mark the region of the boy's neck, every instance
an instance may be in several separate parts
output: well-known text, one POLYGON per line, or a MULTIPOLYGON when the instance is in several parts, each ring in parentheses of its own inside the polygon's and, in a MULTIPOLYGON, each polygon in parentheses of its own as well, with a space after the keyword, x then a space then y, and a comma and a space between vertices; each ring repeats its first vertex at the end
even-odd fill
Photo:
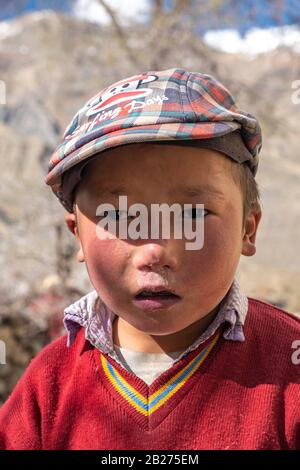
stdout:
POLYGON ((113 325, 113 341, 115 345, 133 351, 149 353, 168 353, 178 351, 184 351, 195 342, 198 337, 205 332, 205 331, 217 315, 219 308, 219 304, 217 307, 204 317, 180 331, 169 335, 161 335, 157 336, 145 334, 131 325, 120 317, 116 316, 113 325))

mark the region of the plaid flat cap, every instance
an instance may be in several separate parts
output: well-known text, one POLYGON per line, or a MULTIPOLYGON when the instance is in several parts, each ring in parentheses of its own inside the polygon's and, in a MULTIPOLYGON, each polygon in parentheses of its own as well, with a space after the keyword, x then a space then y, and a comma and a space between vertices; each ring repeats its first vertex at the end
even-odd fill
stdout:
POLYGON ((102 152, 113 147, 142 142, 182 144, 184 143, 222 151, 237 162, 248 164, 255 177, 262 143, 261 129, 258 120, 251 114, 237 108, 234 99, 224 85, 211 76, 198 72, 190 72, 181 68, 173 68, 169 70, 144 72, 119 81, 105 88, 87 102, 76 114, 67 128, 60 143, 51 157, 45 182, 68 211, 72 212, 72 192, 80 177, 83 166, 102 152))

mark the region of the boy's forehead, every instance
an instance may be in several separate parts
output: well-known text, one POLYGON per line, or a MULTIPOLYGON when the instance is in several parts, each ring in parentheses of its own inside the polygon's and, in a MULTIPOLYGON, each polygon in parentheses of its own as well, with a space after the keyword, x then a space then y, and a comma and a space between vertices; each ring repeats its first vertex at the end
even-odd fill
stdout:
POLYGON ((96 188, 98 194, 108 194, 119 195, 125 193, 129 194, 138 189, 155 190, 161 181, 164 188, 174 192, 174 193, 193 196, 206 194, 224 197, 224 182, 229 179, 229 172, 225 167, 231 165, 229 158, 220 152, 209 149, 185 148, 174 145, 162 146, 154 144, 139 144, 137 145, 129 145, 113 149, 87 164, 82 176, 82 180, 96 188), (161 169, 159 163, 162 162, 161 169), (145 173, 145 169, 150 170, 145 173))
POLYGON ((100 154, 95 158, 88 162, 84 170, 84 176, 90 175, 91 176, 96 175, 97 170, 100 173, 108 169, 113 174, 117 173, 121 167, 124 173, 127 168, 136 170, 137 172, 145 166, 162 165, 169 167, 169 171, 176 174, 177 169, 183 170, 187 173, 196 168, 204 170, 213 169, 217 172, 223 172, 225 167, 231 164, 229 157, 217 150, 192 147, 183 147, 179 145, 173 144, 162 145, 158 143, 141 143, 117 147, 100 154))

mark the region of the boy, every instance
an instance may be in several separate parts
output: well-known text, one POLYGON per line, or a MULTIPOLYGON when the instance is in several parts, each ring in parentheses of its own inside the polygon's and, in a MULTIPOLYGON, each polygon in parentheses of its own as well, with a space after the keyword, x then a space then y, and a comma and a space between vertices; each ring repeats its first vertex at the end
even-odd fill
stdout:
POLYGON ((258 191, 255 181, 261 144, 261 129, 255 117, 238 109, 226 88, 210 76, 177 68, 161 71, 153 71, 125 79, 106 88, 88 102, 76 115, 67 129, 61 144, 51 158, 47 182, 67 210, 66 223, 78 242, 78 262, 85 262, 94 290, 64 310, 64 323, 68 334, 50 344, 33 360, 0 412, 0 448, 9 449, 300 449, 299 371, 294 348, 300 338, 300 325, 297 319, 280 309, 245 295, 235 277, 240 255, 251 256, 255 254, 255 239, 261 216, 258 191), (175 203, 184 209, 174 214, 172 228, 189 225, 200 239, 200 246, 187 245, 186 231, 182 237, 145 235, 147 221, 153 230, 152 209, 155 204, 165 204, 162 214, 163 224, 167 218, 167 209, 175 203), (138 228, 136 203, 144 216, 138 228))

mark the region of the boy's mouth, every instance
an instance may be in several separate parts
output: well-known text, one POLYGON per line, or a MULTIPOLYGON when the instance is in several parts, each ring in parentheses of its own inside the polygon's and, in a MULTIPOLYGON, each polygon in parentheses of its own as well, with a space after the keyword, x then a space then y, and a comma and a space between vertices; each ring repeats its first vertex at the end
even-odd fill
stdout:
POLYGON ((154 310, 160 308, 166 308, 178 302, 182 298, 173 291, 161 288, 156 287, 154 288, 141 289, 134 297, 136 305, 144 309, 154 310))
POLYGON ((167 297, 165 298, 175 297, 180 298, 180 296, 175 293, 174 290, 170 290, 158 287, 152 287, 148 288, 140 289, 136 295, 135 294, 135 298, 144 299, 149 297, 153 298, 154 297, 167 297))

